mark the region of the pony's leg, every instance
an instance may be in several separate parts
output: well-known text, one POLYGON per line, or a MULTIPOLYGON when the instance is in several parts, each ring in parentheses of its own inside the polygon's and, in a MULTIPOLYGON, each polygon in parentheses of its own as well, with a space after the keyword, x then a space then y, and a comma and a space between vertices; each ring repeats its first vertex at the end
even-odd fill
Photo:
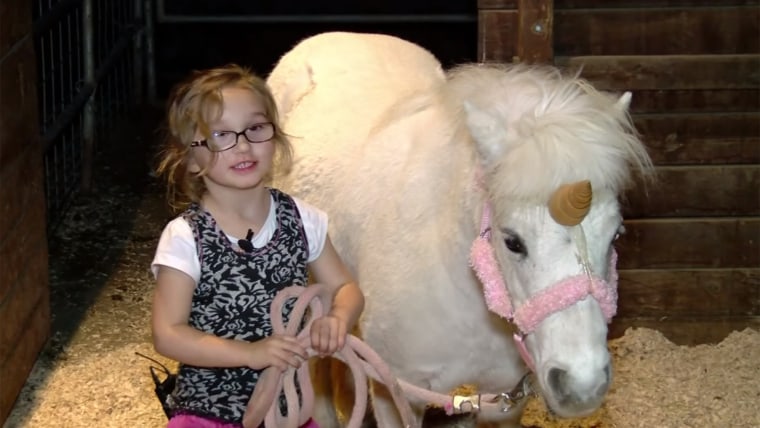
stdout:
POLYGON ((520 416, 522 412, 518 412, 513 418, 496 422, 492 421, 487 422, 483 421, 478 421, 477 415, 473 414, 463 414, 447 416, 442 409, 428 409, 425 414, 425 418, 423 422, 423 428, 520 428, 520 416))
POLYGON ((474 415, 467 414, 447 416, 443 410, 437 409, 429 409, 425 414, 425 418, 423 421, 423 428, 475 428, 477 423, 474 415))
POLYGON ((493 422, 486 422, 475 425, 478 428, 519 428, 522 426, 519 421, 515 421, 509 420, 511 421, 493 422))
POLYGON ((516 416, 513 418, 503 420, 497 422, 493 421, 487 422, 480 422, 475 425, 478 428, 519 428, 523 426, 520 423, 520 416, 522 413, 522 411, 516 412, 516 416))
POLYGON ((428 411, 423 422, 423 428, 520 428, 519 418, 516 420, 509 420, 497 422, 478 422, 476 416, 468 414, 448 416, 439 411, 428 411))
MULTIPOLYGON (((376 422, 377 428, 387 428, 404 427, 398 411, 390 393, 384 384, 371 380, 370 387, 372 408, 376 422)), ((422 420, 424 410, 416 407, 412 405, 412 409, 418 422, 422 420)))
POLYGON ((312 358, 309 362, 310 375, 314 392, 314 411, 313 418, 321 428, 338 428, 340 427, 332 401, 331 370, 331 366, 330 359, 324 358, 312 358))
MULTIPOLYGON (((331 382, 333 405, 340 427, 346 427, 352 415, 355 398, 354 378, 348 366, 340 360, 336 359, 330 359, 331 382)), ((369 409, 365 409, 365 414, 364 421, 368 420, 367 414, 370 413, 369 409)), ((362 427, 367 426, 365 421, 362 427)))

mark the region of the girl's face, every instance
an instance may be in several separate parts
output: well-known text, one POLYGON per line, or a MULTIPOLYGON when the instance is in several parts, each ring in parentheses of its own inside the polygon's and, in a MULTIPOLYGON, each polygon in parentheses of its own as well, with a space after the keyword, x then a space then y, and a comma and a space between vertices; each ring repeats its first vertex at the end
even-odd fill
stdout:
MULTIPOLYGON (((274 143, 272 139, 264 142, 250 143, 244 135, 239 135, 236 146, 214 154, 203 146, 193 147, 190 159, 189 170, 196 173, 205 169, 204 180, 209 191, 215 188, 224 188, 245 190, 261 185, 273 166, 274 143)), ((237 133, 270 120, 265 113, 264 105, 256 94, 248 89, 236 87, 222 88, 223 112, 218 120, 209 124, 211 132, 230 131, 237 133)), ((195 141, 206 140, 205 136, 196 131, 195 141)))

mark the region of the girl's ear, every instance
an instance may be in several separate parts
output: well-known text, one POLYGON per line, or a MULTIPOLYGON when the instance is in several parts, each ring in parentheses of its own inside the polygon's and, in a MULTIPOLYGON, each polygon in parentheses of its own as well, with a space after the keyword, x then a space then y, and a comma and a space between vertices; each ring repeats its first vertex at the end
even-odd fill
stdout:
POLYGON ((193 174, 197 174, 201 172, 202 170, 201 166, 200 166, 196 160, 194 155, 190 154, 188 157, 187 164, 187 171, 193 174))

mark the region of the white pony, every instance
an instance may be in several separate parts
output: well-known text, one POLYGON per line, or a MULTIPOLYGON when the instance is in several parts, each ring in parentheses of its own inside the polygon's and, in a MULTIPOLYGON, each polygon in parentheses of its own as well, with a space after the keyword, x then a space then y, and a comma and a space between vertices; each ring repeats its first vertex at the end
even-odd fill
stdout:
MULTIPOLYGON (((426 49, 387 35, 327 33, 307 39, 283 56, 268 78, 280 106, 285 131, 292 136, 297 156, 293 172, 276 185, 325 209, 331 217, 330 230, 336 246, 357 277, 366 296, 366 307, 360 323, 361 337, 384 358, 399 379, 443 394, 465 385, 485 394, 512 391, 530 369, 534 370, 536 387, 554 412, 564 418, 585 415, 599 408, 612 380, 605 327, 615 311, 616 297, 613 240, 623 230, 618 198, 634 171, 652 168, 644 146, 636 137, 627 112, 630 93, 617 99, 597 91, 576 76, 567 77, 550 67, 465 65, 444 74, 439 63, 426 49), (574 183, 569 199, 557 195, 574 183)), ((385 389, 373 384, 373 410, 379 428, 402 426, 385 389)), ((500 426, 518 426, 521 404, 509 411, 480 414, 479 422, 493 421, 500 426)), ((414 403, 421 416, 425 403, 414 403)), ((335 421, 319 420, 323 426, 333 426, 335 421)))

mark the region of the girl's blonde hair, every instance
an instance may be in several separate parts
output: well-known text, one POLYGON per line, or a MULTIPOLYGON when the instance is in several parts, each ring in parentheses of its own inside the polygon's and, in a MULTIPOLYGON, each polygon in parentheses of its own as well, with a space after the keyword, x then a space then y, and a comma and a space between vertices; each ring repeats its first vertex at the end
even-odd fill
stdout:
MULTIPOLYGON (((184 211, 191 203, 200 201, 206 190, 202 177, 206 171, 195 173, 188 171, 188 162, 191 149, 190 144, 195 138, 196 132, 200 132, 205 138, 209 138, 211 131, 209 124, 219 119, 223 112, 222 89, 232 87, 248 89, 260 98, 265 109, 264 113, 274 125, 273 141, 275 149, 274 169, 280 174, 286 174, 291 169, 293 153, 291 143, 280 128, 276 103, 265 81, 252 73, 250 69, 233 64, 202 71, 195 71, 184 81, 178 84, 173 88, 167 101, 167 134, 160 155, 156 173, 167 181, 167 202, 175 213, 184 211)), ((266 180, 271 182, 271 174, 266 180)))

